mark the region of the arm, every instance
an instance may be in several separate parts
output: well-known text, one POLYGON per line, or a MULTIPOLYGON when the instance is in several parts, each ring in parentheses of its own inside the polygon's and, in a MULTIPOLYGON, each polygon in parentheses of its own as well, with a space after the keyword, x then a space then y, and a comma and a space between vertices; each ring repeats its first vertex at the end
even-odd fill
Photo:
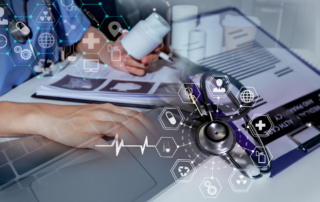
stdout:
POLYGON ((124 139, 127 144, 138 144, 144 141, 145 136, 152 140, 154 139, 154 131, 157 131, 147 118, 140 113, 119 107, 109 104, 73 106, 68 106, 47 104, 35 103, 30 104, 22 103, 0 102, 0 137, 8 137, 12 136, 32 134, 45 136, 47 138, 69 146, 80 148, 92 148, 96 149, 93 145, 100 144, 109 144, 101 137, 106 136, 110 136, 114 137, 118 134, 120 139, 124 139))
POLYGON ((45 118, 46 114, 51 114, 58 117, 61 117, 75 110, 75 106, 61 106, 60 109, 62 110, 56 110, 55 105, 43 104, 36 104, 38 103, 32 104, 19 103, 7 102, 0 102, 0 112, 1 110, 0 119, 0 137, 4 137, 4 136, 8 137, 12 136, 32 134, 39 134, 39 128, 41 128, 41 122, 39 122, 39 118, 41 117, 45 118))
MULTIPOLYGON (((120 42, 108 42, 104 47, 104 43, 107 37, 101 32, 95 28, 91 26, 88 31, 83 37, 75 49, 80 53, 84 52, 91 53, 97 53, 101 50, 100 54, 86 54, 85 57, 89 59, 98 59, 102 63, 108 64, 108 65, 125 72, 140 76, 143 76, 150 63, 152 63, 158 60, 159 54, 163 44, 159 45, 153 52, 143 58, 139 61, 130 56, 126 57, 127 54, 123 47, 122 47, 120 42), (108 43, 113 47, 114 45, 118 46, 121 53, 121 62, 115 62, 111 61, 111 52, 108 52, 108 43), (93 33, 95 38, 100 38, 100 44, 96 44, 93 49, 89 49, 87 44, 83 43, 83 39, 88 37, 89 33, 93 33)), ((125 33, 116 40, 121 42, 121 39, 127 34, 125 33)))

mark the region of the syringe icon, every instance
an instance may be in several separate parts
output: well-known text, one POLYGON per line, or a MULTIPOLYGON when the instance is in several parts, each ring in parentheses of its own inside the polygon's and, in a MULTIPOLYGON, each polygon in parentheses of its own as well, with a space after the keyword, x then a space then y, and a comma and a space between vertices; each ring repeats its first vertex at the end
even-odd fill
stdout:
POLYGON ((95 17, 86 9, 82 10, 85 12, 83 13, 86 13, 88 17, 89 17, 94 21, 96 22, 98 27, 99 27, 100 24, 99 23, 95 17))

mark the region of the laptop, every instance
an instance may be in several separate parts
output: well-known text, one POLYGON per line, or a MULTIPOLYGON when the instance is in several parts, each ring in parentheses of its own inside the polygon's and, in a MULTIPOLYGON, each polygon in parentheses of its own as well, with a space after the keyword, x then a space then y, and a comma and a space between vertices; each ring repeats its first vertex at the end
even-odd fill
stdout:
MULTIPOLYGON (((194 121, 196 117, 190 116, 190 112, 182 110, 182 114, 186 119, 178 130, 164 130, 157 117, 162 113, 162 107, 149 111, 145 115, 162 133, 158 140, 164 137, 173 139, 179 147, 172 156, 161 157, 160 152, 171 152, 174 148, 171 143, 165 142, 158 148, 157 142, 142 143, 137 147, 123 147, 114 143, 113 139, 106 139, 113 147, 104 148, 111 154, 107 157, 96 151, 88 149, 75 149, 51 141, 40 136, 31 136, 7 142, 0 142, 0 201, 44 201, 48 202, 57 201, 146 201, 161 193, 176 182, 183 183, 190 183, 198 168, 210 157, 200 151, 195 140, 196 128, 201 125, 201 121, 194 121)), ((254 108, 265 111, 277 101, 286 102, 282 99, 297 99, 284 97, 272 100, 262 82, 264 74, 274 81, 280 81, 279 78, 289 81, 291 76, 300 71, 295 66, 309 65, 286 49, 279 46, 276 40, 262 30, 258 30, 256 40, 251 43, 246 42, 237 45, 236 49, 203 59, 201 63, 203 68, 196 69, 193 73, 197 73, 206 69, 220 69, 245 84, 249 83, 254 84, 259 80, 261 87, 264 91, 259 93, 260 97, 254 108), (235 70, 237 64, 241 69, 235 70), (286 60, 280 60, 281 57, 286 57, 286 60)), ((227 14, 242 15, 237 9, 227 8, 202 15, 220 15, 222 19, 227 14)), ((308 83, 300 86, 306 87, 308 91, 317 90, 319 86, 308 83)), ((172 114, 166 114, 171 118, 181 114, 172 112, 172 114)), ((307 72, 312 76, 314 72, 307 72)), ((177 65, 186 65, 184 62, 177 65)), ((181 104, 180 99, 176 102, 181 104)), ((254 142, 253 137, 249 137, 254 142)))
MULTIPOLYGON (((182 182, 186 182, 190 181, 189 177, 196 171, 191 166, 187 176, 185 173, 179 174, 178 168, 176 168, 177 174, 175 179, 172 175, 172 169, 174 164, 181 159, 197 158, 195 156, 201 154, 197 161, 192 162, 195 167, 206 159, 208 155, 202 154, 195 143, 194 134, 188 134, 185 140, 178 139, 176 134, 181 132, 182 128, 178 131, 167 131, 158 138, 174 138, 180 146, 187 145, 189 151, 194 151, 194 154, 186 153, 184 149, 177 149, 172 157, 164 155, 164 159, 158 155, 175 149, 172 142, 166 141, 156 148, 146 146, 145 150, 142 152, 140 148, 130 148, 122 147, 116 155, 116 146, 104 149, 111 155, 106 156, 94 150, 88 149, 75 149, 52 141, 41 136, 31 136, 10 141, 0 143, 0 182, 1 186, 0 201, 44 201, 48 202, 61 201, 103 201, 107 200, 118 201, 145 201, 151 198, 181 178, 183 178, 182 182)), ((146 113, 146 117, 154 122, 156 127, 162 131, 161 123, 156 123, 159 115, 163 109, 159 108, 146 113)), ((105 138, 111 145, 115 139, 110 138, 105 138)), ((181 162, 178 166, 186 166, 185 162, 181 162)), ((149 142, 149 145, 156 145, 156 142, 149 142)), ((173 116, 180 116, 173 111, 172 111, 173 116)))

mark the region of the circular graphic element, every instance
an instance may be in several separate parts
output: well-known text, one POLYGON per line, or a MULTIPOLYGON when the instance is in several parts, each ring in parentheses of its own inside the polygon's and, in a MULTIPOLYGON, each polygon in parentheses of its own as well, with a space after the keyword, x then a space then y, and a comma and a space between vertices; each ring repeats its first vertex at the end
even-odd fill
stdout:
POLYGON ((0 34, 0 49, 4 48, 7 44, 7 39, 4 35, 0 34))
POLYGON ((14 46, 14 51, 17 53, 21 53, 22 51, 22 47, 20 46, 16 46, 15 48, 14 46))
POLYGON ((207 192, 211 195, 215 195, 217 192, 217 188, 214 186, 210 186, 209 188, 208 186, 207 192))
POLYGON ((243 90, 245 91, 241 92, 240 97, 241 101, 245 103, 251 103, 253 101, 254 97, 254 93, 252 91, 248 90, 243 90))
POLYGON ((22 52, 20 54, 22 59, 25 60, 29 60, 31 58, 32 54, 30 50, 26 49, 22 50, 22 52))
POLYGON ((54 44, 55 40, 54 36, 50 33, 46 32, 47 33, 43 33, 39 36, 38 40, 38 44, 39 42, 40 47, 45 48, 51 48, 54 44))
POLYGON ((211 182, 207 181, 205 181, 204 184, 205 187, 210 187, 211 186, 211 182))

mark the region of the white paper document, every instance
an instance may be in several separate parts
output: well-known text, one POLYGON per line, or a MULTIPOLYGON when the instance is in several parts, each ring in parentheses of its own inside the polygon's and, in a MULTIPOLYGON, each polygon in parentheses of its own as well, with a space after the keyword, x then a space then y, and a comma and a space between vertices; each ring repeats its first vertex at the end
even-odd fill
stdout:
POLYGON ((165 96, 176 96, 176 88, 181 82, 177 79, 176 74, 178 73, 177 69, 165 66, 156 71, 147 73, 146 75, 141 77, 120 71, 112 67, 109 67, 92 60, 82 59, 82 58, 78 61, 76 66, 68 66, 42 85, 38 87, 36 92, 38 96, 47 96, 65 98, 97 101, 121 103, 153 105, 157 105, 162 102, 158 97, 165 96))

